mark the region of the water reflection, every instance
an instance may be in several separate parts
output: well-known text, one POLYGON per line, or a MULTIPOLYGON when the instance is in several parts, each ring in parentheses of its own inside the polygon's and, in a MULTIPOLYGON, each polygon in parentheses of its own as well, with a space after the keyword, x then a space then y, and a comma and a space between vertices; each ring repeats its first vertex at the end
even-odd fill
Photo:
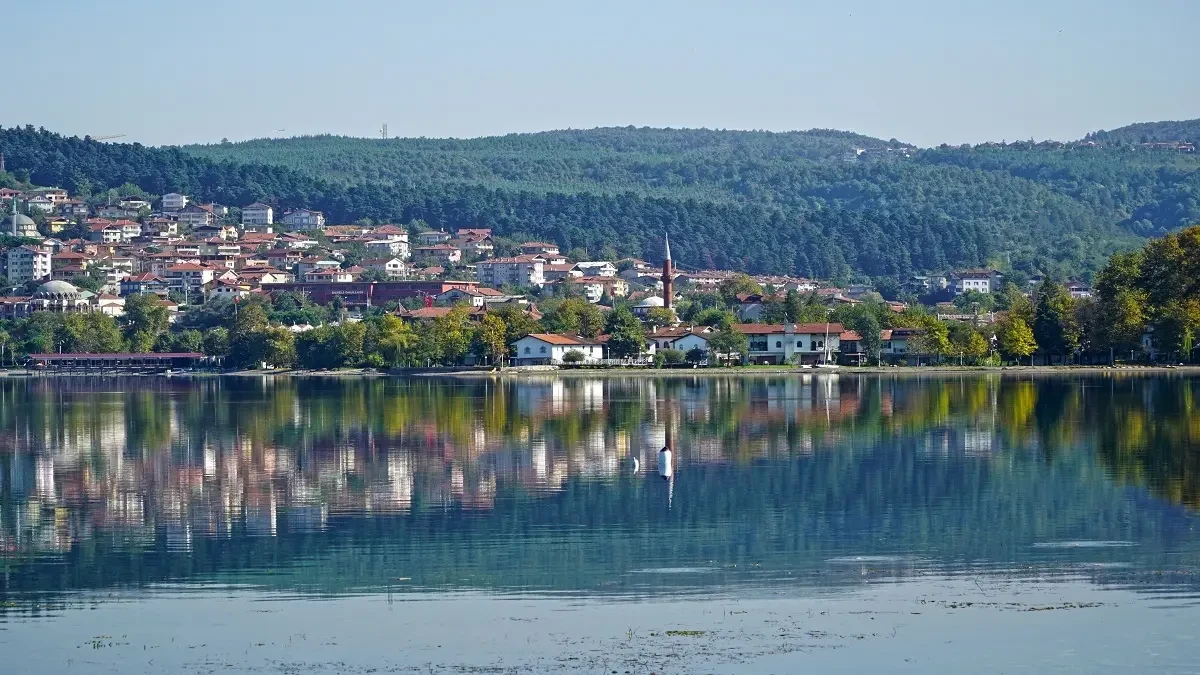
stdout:
POLYGON ((1194 535, 1200 438, 1199 379, 1173 376, 1003 377, 852 377, 803 375, 753 378, 529 378, 505 380, 213 378, 209 379, 13 379, 0 383, 0 607, 26 608, 59 601, 70 592, 171 582, 244 583, 311 594, 453 588, 647 594, 752 586, 830 588, 923 573, 1076 576, 1142 590, 1191 593, 1198 550, 1194 535))

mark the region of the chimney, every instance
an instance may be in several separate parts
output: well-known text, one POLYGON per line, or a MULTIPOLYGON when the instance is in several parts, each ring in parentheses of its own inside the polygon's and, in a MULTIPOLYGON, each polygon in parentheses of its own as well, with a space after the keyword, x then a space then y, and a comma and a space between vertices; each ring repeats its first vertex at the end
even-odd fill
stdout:
POLYGON ((673 274, 672 262, 669 245, 669 236, 664 232, 665 259, 664 257, 662 277, 664 308, 669 310, 672 308, 673 294, 673 284, 672 280, 673 274))

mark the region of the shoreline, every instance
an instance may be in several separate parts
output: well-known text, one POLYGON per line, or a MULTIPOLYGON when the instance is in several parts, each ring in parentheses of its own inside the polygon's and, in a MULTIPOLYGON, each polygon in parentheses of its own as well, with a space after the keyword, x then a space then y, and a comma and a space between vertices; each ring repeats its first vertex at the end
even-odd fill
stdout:
POLYGON ((666 369, 644 368, 590 368, 518 367, 495 370, 468 368, 427 368, 384 371, 356 368, 333 370, 305 370, 301 369, 159 372, 112 371, 106 372, 54 371, 14 369, 0 371, 0 377, 8 378, 117 377, 163 377, 186 378, 233 377, 344 378, 385 378, 528 379, 551 377, 572 379, 589 378, 618 378, 747 377, 793 375, 826 376, 871 376, 888 375, 910 377, 916 376, 987 375, 1017 376, 1024 375, 1085 375, 1100 374, 1161 375, 1165 374, 1200 375, 1200 365, 1091 366, 942 366, 870 367, 841 367, 836 369, 804 368, 782 366, 764 366, 713 368, 674 368, 666 369))

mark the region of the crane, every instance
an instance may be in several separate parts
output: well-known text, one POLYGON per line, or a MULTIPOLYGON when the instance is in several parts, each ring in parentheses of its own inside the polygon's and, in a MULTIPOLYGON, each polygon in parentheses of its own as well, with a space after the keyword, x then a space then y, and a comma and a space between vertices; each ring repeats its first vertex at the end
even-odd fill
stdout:
POLYGON ((92 140, 98 141, 102 141, 115 139, 125 137, 127 134, 115 134, 111 135, 107 135, 103 136, 92 137, 92 140))

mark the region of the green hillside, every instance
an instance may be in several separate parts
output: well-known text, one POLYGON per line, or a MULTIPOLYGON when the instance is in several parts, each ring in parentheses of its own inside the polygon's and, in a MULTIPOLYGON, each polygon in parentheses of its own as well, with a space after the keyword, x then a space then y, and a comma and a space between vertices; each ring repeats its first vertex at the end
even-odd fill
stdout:
POLYGON ((584 248, 594 255, 633 255, 655 260, 660 254, 662 232, 670 232, 675 256, 684 267, 719 267, 833 278, 892 275, 996 263, 1031 273, 1087 276, 1112 251, 1135 247, 1141 240, 1200 220, 1200 156, 1113 143, 1112 147, 1027 143, 918 150, 898 142, 827 130, 788 133, 630 128, 559 131, 465 140, 417 139, 380 140, 325 136, 168 148, 98 143, 28 128, 0 130, 0 145, 11 169, 24 170, 38 183, 98 189, 133 183, 155 194, 175 190, 233 205, 264 199, 282 209, 304 206, 324 210, 331 222, 423 220, 435 227, 492 226, 501 235, 555 240, 565 249, 584 248))

